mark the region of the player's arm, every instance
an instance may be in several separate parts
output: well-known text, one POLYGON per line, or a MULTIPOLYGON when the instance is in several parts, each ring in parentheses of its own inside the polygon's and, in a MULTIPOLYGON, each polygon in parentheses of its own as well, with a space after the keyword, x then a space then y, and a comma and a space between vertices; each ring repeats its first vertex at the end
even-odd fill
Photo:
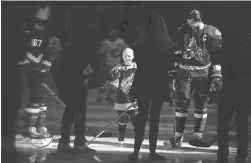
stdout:
POLYGON ((211 79, 212 79, 210 88, 212 92, 213 91, 216 91, 221 89, 222 85, 222 80, 221 65, 222 55, 223 57, 222 50, 222 37, 221 32, 217 29, 213 29, 212 40, 213 38, 210 52, 211 51, 211 58, 212 67, 210 75, 211 79))
POLYGON ((49 37, 45 37, 47 38, 44 40, 44 44, 39 48, 42 48, 43 54, 44 54, 42 58, 41 63, 42 65, 47 67, 51 67, 51 63, 49 54, 51 53, 46 53, 45 51, 50 45, 49 46, 50 42, 50 38, 49 37))
POLYGON ((20 42, 19 46, 20 48, 19 50, 20 54, 18 60, 19 60, 18 64, 21 65, 23 65, 31 62, 29 58, 28 56, 27 58, 27 53, 29 50, 31 38, 32 36, 31 37, 31 32, 28 27, 27 23, 24 23, 23 27, 22 32, 18 39, 19 39, 19 44, 20 42))

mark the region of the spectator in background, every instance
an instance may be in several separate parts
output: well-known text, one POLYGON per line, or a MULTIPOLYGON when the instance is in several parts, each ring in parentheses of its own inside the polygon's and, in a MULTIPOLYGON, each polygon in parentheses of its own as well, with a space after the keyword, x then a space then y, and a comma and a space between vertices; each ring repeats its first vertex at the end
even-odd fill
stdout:
POLYGON ((114 88, 107 82, 108 78, 108 70, 117 65, 120 64, 122 51, 127 47, 128 47, 124 40, 118 36, 118 34, 116 30, 112 30, 109 35, 108 38, 101 42, 100 55, 101 61, 99 79, 100 85, 97 100, 98 104, 102 102, 105 96, 107 97, 105 98, 108 103, 113 103, 115 99, 111 97, 115 92, 115 88, 114 88))
POLYGON ((52 36, 49 41, 49 47, 48 51, 50 54, 51 62, 53 62, 60 53, 61 52, 63 48, 62 46, 59 38, 55 36, 52 36))

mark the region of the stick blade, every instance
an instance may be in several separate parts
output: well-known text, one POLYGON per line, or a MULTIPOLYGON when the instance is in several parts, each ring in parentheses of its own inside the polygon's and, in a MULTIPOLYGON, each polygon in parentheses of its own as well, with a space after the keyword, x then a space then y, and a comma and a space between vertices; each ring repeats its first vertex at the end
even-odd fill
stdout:
POLYGON ((112 132, 104 132, 104 133, 99 136, 104 138, 105 137, 112 137, 113 133, 112 135, 112 132))
POLYGON ((189 145, 197 147, 207 148, 211 147, 214 143, 215 142, 207 142, 201 141, 191 140, 187 143, 189 143, 189 145))

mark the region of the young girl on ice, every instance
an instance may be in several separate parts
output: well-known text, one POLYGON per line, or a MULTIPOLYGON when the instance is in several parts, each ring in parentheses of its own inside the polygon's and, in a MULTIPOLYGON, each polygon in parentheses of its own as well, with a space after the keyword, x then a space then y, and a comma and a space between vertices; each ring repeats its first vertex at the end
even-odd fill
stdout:
MULTIPOLYGON (((118 115, 120 115, 125 112, 126 108, 130 106, 132 103, 132 99, 129 94, 134 79, 135 73, 137 69, 137 66, 135 62, 133 62, 134 57, 134 53, 132 49, 130 48, 125 48, 122 53, 122 62, 111 70, 110 69, 110 73, 112 80, 111 84, 118 88, 115 105, 114 107, 117 111, 118 115)), ((119 133, 118 141, 122 142, 123 140, 124 142, 125 133, 128 120, 129 116, 133 126, 135 127, 135 124, 137 112, 137 107, 132 107, 126 114, 119 119, 118 131, 119 133)))

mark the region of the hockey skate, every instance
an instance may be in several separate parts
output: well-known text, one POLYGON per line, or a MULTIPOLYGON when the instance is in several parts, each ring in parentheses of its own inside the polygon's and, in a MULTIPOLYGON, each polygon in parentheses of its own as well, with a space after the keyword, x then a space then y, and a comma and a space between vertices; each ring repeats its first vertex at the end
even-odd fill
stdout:
POLYGON ((28 128, 27 128, 24 134, 25 137, 32 139, 42 139, 43 137, 37 132, 36 127, 30 127, 28 128))
POLYGON ((43 126, 39 126, 41 127, 37 127, 37 131, 39 135, 43 138, 50 138, 51 134, 50 136, 50 133, 48 133, 47 128, 43 126))
POLYGON ((203 142, 202 137, 202 133, 194 133, 193 136, 193 140, 190 140, 189 143, 191 146, 200 147, 208 147, 208 143, 207 142, 203 142))
POLYGON ((125 137, 124 133, 119 133, 118 140, 119 142, 123 142, 124 140, 124 135, 125 137))
POLYGON ((170 138, 169 141, 165 141, 164 144, 165 147, 172 148, 180 148, 181 147, 181 143, 183 140, 183 134, 182 133, 178 133, 176 132, 174 137, 170 138))
POLYGON ((119 133, 118 140, 118 141, 120 144, 121 149, 123 146, 124 148, 124 140, 125 134, 123 133, 119 133))

